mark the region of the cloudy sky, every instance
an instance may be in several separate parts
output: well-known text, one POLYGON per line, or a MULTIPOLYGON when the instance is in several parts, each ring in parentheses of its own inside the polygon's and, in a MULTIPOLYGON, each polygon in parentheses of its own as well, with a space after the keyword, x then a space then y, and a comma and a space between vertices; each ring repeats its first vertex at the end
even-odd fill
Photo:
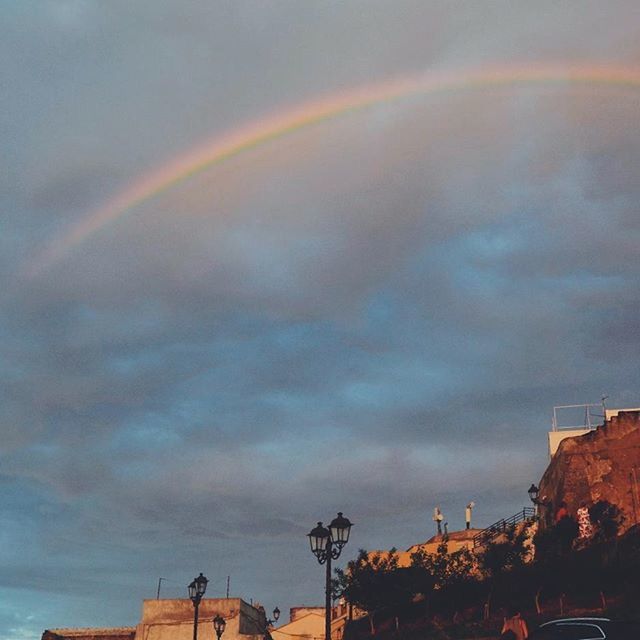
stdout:
POLYGON ((317 520, 329 520, 340 509, 356 523, 344 560, 363 548, 405 547, 433 535, 432 510, 439 503, 453 529, 463 526, 464 505, 475 499, 475 525, 487 525, 527 504, 527 486, 539 479, 546 465, 546 435, 553 405, 608 400, 610 407, 639 405, 640 289, 640 57, 637 2, 438 2, 390 0, 1 0, 0 5, 1 132, 0 177, 0 637, 10 640, 36 639, 46 627, 135 625, 143 598, 154 597, 159 576, 166 597, 184 597, 186 584, 201 570, 210 578, 210 595, 223 596, 228 575, 232 594, 282 608, 323 602, 323 572, 309 552, 305 535, 317 520), (146 176, 203 145, 297 108, 406 77, 462 77, 507 68, 515 82, 480 82, 384 99, 260 142, 122 208, 119 214, 73 242, 73 232, 146 176), (549 80, 529 81, 532 69, 551 69, 549 80))

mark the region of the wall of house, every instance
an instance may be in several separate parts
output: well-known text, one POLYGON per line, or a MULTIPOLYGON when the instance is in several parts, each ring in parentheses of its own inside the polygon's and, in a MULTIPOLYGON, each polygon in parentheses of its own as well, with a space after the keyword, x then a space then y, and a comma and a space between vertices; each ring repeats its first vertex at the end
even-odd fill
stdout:
POLYGON ((593 430, 581 428, 579 429, 565 429, 548 432, 548 440, 549 456, 552 457, 557 451, 561 442, 567 438, 578 437, 589 433, 593 430))
MULTIPOLYGON (((198 636, 199 640, 216 640, 212 622, 215 615, 220 615, 226 620, 226 627, 221 640, 263 640, 266 628, 266 619, 263 611, 252 606, 240 599, 205 599, 200 602, 199 611, 198 636)), ((193 640, 194 607, 190 600, 182 599, 164 600, 144 600, 143 605, 142 619, 136 630, 135 640, 193 640)))
POLYGON ((45 630, 42 636, 42 640, 134 640, 135 632, 135 628, 131 627, 119 627, 117 628, 74 628, 45 630))
POLYGON ((324 640, 324 608, 321 608, 322 614, 313 612, 298 616, 296 619, 271 631, 272 640, 324 640))
POLYGON ((290 612, 289 621, 292 622, 298 619, 311 613, 319 615, 324 616, 325 608, 316 606, 312 607, 304 606, 290 608, 290 612))

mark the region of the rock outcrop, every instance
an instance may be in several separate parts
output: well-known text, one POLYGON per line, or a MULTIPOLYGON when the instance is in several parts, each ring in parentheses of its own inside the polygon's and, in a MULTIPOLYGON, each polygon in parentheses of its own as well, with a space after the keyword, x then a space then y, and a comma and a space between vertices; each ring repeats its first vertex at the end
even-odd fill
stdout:
POLYGON ((640 411, 621 412, 595 430, 584 435, 568 438, 561 442, 539 484, 540 496, 551 502, 551 506, 541 508, 542 521, 550 522, 557 507, 562 500, 566 502, 570 515, 575 515, 577 509, 583 501, 590 505, 600 500, 606 500, 618 506, 623 512, 625 519, 621 532, 627 529, 640 521, 640 411))

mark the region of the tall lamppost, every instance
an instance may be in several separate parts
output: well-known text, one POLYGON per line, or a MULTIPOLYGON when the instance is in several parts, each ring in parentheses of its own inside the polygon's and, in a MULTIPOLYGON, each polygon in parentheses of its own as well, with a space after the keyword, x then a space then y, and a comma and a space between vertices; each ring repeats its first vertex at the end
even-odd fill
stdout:
POLYGON ((331 561, 339 557, 344 546, 348 541, 352 524, 340 511, 335 519, 330 523, 329 528, 325 528, 320 521, 308 535, 312 552, 320 564, 326 564, 325 599, 325 640, 331 640, 331 561))
POLYGON ((213 619, 213 626, 218 640, 219 640, 224 632, 226 626, 226 622, 224 618, 218 614, 213 619))
MULTIPOLYGON (((193 636, 193 640, 197 640, 198 630, 198 610, 200 602, 206 590, 208 580, 201 572, 188 586, 189 597, 193 603, 194 607, 194 617, 193 636)), ((221 634, 224 630, 224 626, 223 624, 221 634)))

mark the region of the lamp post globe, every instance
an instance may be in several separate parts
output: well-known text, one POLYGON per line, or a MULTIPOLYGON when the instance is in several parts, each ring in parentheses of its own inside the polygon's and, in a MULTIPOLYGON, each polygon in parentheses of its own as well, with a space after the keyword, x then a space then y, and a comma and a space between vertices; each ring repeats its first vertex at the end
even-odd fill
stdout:
POLYGON ((273 609, 272 614, 273 618, 269 618, 266 620, 267 628, 273 628, 275 624, 278 620, 280 616, 280 610, 277 606, 273 609))
POLYGON ((193 640, 197 640, 198 628, 198 610, 200 602, 206 591, 208 580, 201 572, 187 587, 189 596, 194 606, 193 640))
POLYGON ((528 490, 528 493, 529 497, 533 504, 537 504, 538 500, 539 489, 533 482, 528 490))
POLYGON ((329 526, 331 541, 333 545, 337 546, 341 549, 348 541, 352 524, 348 519, 344 517, 342 512, 338 512, 337 517, 333 519, 329 526))
POLYGON ((327 549, 330 543, 330 531, 323 526, 322 522, 318 522, 316 527, 307 535, 309 539, 312 553, 316 556, 318 560, 321 564, 325 562, 327 549))
POLYGON ((208 579, 201 573, 188 585, 189 596, 192 602, 200 601, 206 592, 206 588, 208 583, 208 579))
POLYGON ((226 627, 226 622, 224 618, 218 614, 214 617, 213 621, 213 625, 216 636, 218 640, 220 639, 226 627))

